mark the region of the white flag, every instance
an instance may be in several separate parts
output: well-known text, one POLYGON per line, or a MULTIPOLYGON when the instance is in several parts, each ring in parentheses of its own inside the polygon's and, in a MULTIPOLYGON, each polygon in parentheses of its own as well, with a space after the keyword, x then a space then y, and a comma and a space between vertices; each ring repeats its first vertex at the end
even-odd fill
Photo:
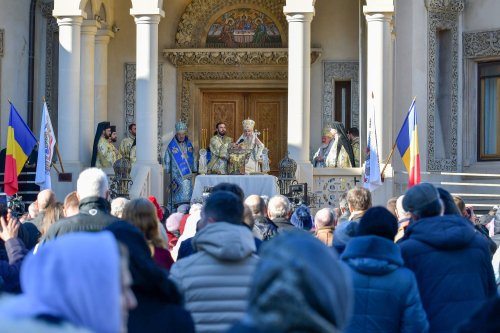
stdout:
POLYGON ((39 139, 38 156, 36 174, 35 183, 40 186, 40 190, 47 189, 51 189, 51 184, 50 171, 56 140, 46 103, 44 101, 43 108, 39 139))
POLYGON ((368 117, 367 130, 367 140, 366 157, 364 175, 364 187, 368 189, 371 192, 375 190, 375 189, 382 184, 381 178, 377 144, 377 139, 375 121, 375 106, 373 102, 374 100, 372 94, 372 106, 371 111, 368 117))

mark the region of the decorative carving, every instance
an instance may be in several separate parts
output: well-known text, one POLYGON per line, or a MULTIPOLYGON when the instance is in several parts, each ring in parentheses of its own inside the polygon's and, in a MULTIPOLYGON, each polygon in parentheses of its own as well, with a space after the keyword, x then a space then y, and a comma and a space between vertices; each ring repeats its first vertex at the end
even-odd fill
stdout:
POLYGON ((500 30, 493 30, 491 31, 485 31, 468 33, 464 33, 463 36, 464 54, 466 58, 488 57, 493 56, 500 56, 500 30))
POLYGON ((0 29, 0 57, 4 55, 4 30, 2 29, 0 29))
MULTIPOLYGON (((270 0, 227 0, 223 1, 217 0, 193 0, 187 7, 180 20, 176 35, 176 46, 179 48, 193 48, 202 47, 202 40, 205 36, 206 32, 204 31, 209 23, 209 20, 216 14, 220 15, 224 8, 228 7, 254 8, 262 11, 268 15, 275 22, 280 33, 284 39, 287 34, 288 27, 283 10, 286 0, 268 1, 270 0)), ((283 39, 283 45, 286 46, 286 41, 283 39)))
POLYGON ((285 81, 288 77, 288 71, 257 71, 247 72, 231 71, 209 72, 194 71, 192 72, 183 72, 181 75, 181 96, 180 100, 181 120, 186 123, 189 123, 189 116, 194 97, 191 90, 191 82, 194 80, 213 80, 217 81, 228 80, 274 80, 285 81))
POLYGON ((332 123, 333 119, 335 101, 334 100, 334 87, 335 81, 351 81, 351 121, 353 126, 359 127, 359 62, 344 62, 324 61, 323 64, 324 77, 323 88, 323 103, 322 128, 327 125, 332 123))
POLYGON ((316 207, 332 207, 337 206, 339 201, 342 194, 355 187, 359 180, 357 180, 357 176, 314 176, 314 183, 313 187, 315 190, 314 192, 316 200, 316 207))
POLYGON ((57 85, 58 79, 58 54, 59 44, 58 35, 59 27, 56 20, 52 15, 54 7, 54 2, 39 3, 41 12, 46 21, 45 58, 45 99, 51 119, 57 119, 53 123, 55 132, 58 133, 58 99, 58 89, 57 85))
POLYGON ((281 65, 286 65, 288 61, 288 50, 280 48, 278 49, 202 49, 198 50, 194 49, 167 49, 163 51, 165 57, 167 57, 174 66, 197 65, 268 65, 272 64, 281 65))
MULTIPOLYGON (((288 65, 288 48, 264 49, 258 49, 250 48, 248 49, 166 49, 162 51, 164 55, 174 66, 179 67, 191 65, 221 65, 225 66, 230 65, 288 65)), ((316 48, 311 50, 311 64, 315 62, 321 54, 321 49, 316 48)))
MULTIPOLYGON (((136 63, 125 63, 125 128, 127 128, 130 124, 135 122, 135 109, 136 77, 136 63)), ((162 85, 163 79, 163 64, 159 63, 158 68, 158 113, 157 111, 158 122, 157 155, 160 161, 162 159, 161 150, 162 134, 163 104, 163 89, 162 85)))
POLYGON ((462 12, 464 9, 465 4, 465 0, 426 0, 426 6, 429 12, 439 12, 458 13, 462 12))
POLYGON ((427 142, 428 156, 427 167, 429 171, 457 171, 457 151, 458 141, 457 137, 458 119, 458 78, 459 74, 458 63, 458 22, 459 16, 464 8, 464 0, 428 0, 426 3, 428 10, 428 96, 427 107, 428 111, 427 132, 427 142), (438 46, 438 32, 442 30, 450 30, 452 34, 451 65, 452 70, 451 75, 451 89, 450 93, 451 97, 451 141, 450 158, 435 158, 435 119, 437 116, 437 100, 438 46))

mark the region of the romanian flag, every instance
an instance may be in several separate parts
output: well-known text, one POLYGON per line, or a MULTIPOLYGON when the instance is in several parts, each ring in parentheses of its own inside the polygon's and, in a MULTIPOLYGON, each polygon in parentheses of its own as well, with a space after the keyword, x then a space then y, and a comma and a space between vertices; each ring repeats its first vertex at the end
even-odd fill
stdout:
POLYGON ((410 188, 421 182, 420 169, 420 161, 418 140, 417 121, 416 108, 415 106, 416 100, 414 99, 411 105, 407 116, 400 131, 396 140, 396 144, 401 156, 403 162, 409 174, 408 187, 410 188))
POLYGON ((37 142, 36 138, 16 110, 13 104, 11 102, 9 124, 7 138, 7 145, 5 165, 4 186, 5 193, 11 196, 18 192, 18 176, 37 142))

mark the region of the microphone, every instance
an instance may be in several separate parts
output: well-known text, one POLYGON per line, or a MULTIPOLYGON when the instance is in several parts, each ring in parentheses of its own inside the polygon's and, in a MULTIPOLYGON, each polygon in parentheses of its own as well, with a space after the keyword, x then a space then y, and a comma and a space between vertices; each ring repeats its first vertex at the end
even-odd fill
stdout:
POLYGON ((242 143, 244 140, 244 138, 240 138, 236 144, 237 144, 237 145, 242 143))

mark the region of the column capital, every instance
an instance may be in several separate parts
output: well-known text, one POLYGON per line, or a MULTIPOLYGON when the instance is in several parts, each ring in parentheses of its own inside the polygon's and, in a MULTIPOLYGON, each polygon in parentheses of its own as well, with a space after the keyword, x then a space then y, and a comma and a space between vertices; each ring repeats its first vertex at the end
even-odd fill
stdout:
POLYGON ((309 13, 299 13, 293 12, 295 13, 290 13, 286 14, 286 18, 289 23, 292 22, 311 22, 313 18, 314 14, 314 13, 307 12, 309 13))
POLYGON ((142 14, 140 15, 133 15, 135 19, 136 24, 154 24, 158 25, 161 19, 161 16, 157 14, 142 14))
POLYGON ((378 14, 383 14, 389 16, 393 16, 394 14, 394 4, 393 0, 367 0, 367 5, 363 6, 363 12, 365 16, 369 15, 378 14))
POLYGON ((83 21, 83 16, 59 16, 61 17, 57 17, 57 22, 59 26, 81 26, 83 21))
POLYGON ((99 27, 101 26, 99 22, 95 20, 83 20, 81 30, 81 34, 92 35, 96 35, 97 32, 99 27))
POLYGON ((110 30, 106 29, 98 29, 97 31, 95 41, 96 39, 96 43, 103 43, 107 44, 110 40, 112 37, 113 39, 115 34, 110 30))
POLYGON ((315 0, 286 0, 286 4, 283 8, 284 14, 288 16, 289 14, 304 13, 311 13, 314 17, 315 11, 315 0))

